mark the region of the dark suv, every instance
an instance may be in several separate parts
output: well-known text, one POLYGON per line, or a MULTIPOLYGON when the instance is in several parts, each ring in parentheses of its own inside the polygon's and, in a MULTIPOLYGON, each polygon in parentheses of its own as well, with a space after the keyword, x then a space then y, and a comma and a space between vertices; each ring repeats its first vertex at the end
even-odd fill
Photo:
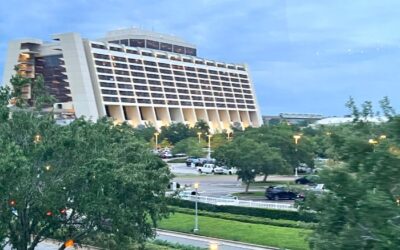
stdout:
POLYGON ((266 198, 270 200, 278 200, 285 199, 292 200, 296 199, 301 198, 297 193, 287 190, 285 187, 275 186, 271 186, 266 189, 265 194, 266 198))

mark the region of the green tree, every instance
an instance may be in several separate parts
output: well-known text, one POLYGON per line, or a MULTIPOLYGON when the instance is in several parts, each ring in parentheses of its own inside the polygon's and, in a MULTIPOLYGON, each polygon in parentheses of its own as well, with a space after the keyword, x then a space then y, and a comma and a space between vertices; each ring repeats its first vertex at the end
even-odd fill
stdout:
POLYGON ((398 117, 394 117, 388 123, 374 124, 359 121, 355 123, 335 128, 330 137, 333 151, 338 161, 335 166, 323 170, 319 177, 329 191, 317 195, 313 193, 308 194, 306 201, 302 206, 303 209, 312 210, 316 212, 319 222, 310 239, 310 245, 312 249, 397 249, 400 243, 398 235, 400 228, 400 186, 399 182, 400 174, 400 134, 392 128, 399 127, 398 117))
POLYGON ((187 125, 182 123, 173 123, 168 126, 165 126, 161 127, 160 140, 166 139, 173 144, 174 144, 182 140, 190 137, 194 137, 196 136, 196 132, 187 125))
MULTIPOLYGON (((71 239, 78 243, 87 238, 102 233, 108 235, 109 239, 118 243, 116 248, 120 249, 132 242, 144 242, 146 238, 154 235, 153 229, 158 219, 165 215, 167 210, 164 195, 171 176, 165 164, 157 157, 133 134, 131 129, 128 125, 116 126, 104 119, 94 123, 79 119, 67 126, 57 126, 52 117, 24 111, 14 111, 11 119, 3 119, 0 123, 0 198, 0 240, 3 244, 8 241, 16 250, 33 250, 39 241, 56 235, 63 240, 71 239)), ((59 249, 65 249, 64 244, 59 249)))
POLYGON ((252 139, 243 137, 233 139, 235 140, 216 149, 213 155, 219 163, 232 167, 236 167, 237 169, 238 178, 246 185, 245 190, 247 194, 251 183, 253 183, 257 174, 261 172, 266 175, 277 173, 285 170, 278 167, 277 165, 281 163, 279 157, 271 158, 271 153, 273 150, 264 143, 260 143, 252 139))
POLYGON ((182 153, 184 153, 189 156, 198 157, 203 157, 205 153, 204 152, 202 148, 204 142, 199 143, 197 138, 186 138, 176 143, 172 151, 173 154, 182 153))
POLYGON ((203 120, 199 120, 195 123, 194 128, 196 133, 201 132, 204 139, 206 137, 204 136, 210 133, 210 128, 208 124, 208 123, 203 120))
POLYGON ((140 125, 137 127, 133 129, 133 131, 136 135, 138 137, 143 139, 144 141, 149 142, 153 139, 154 135, 157 131, 155 127, 150 123, 146 123, 145 125, 140 125))

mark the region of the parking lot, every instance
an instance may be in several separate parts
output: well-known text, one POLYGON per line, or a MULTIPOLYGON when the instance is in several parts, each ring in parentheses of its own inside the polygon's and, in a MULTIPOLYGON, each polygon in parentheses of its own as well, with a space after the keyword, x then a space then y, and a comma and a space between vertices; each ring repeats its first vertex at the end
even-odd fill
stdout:
MULTIPOLYGON (((245 188, 243 184, 238 180, 236 175, 223 175, 201 174, 197 172, 196 168, 187 167, 185 163, 173 163, 169 164, 171 171, 175 176, 174 181, 179 183, 182 186, 186 186, 190 187, 195 183, 199 183, 199 192, 201 195, 215 197, 223 197, 230 194, 234 193, 243 192, 245 188)), ((292 181, 296 178, 293 176, 269 176, 268 179, 270 181, 292 181)), ((260 185, 254 185, 250 187, 250 192, 265 191, 266 186, 260 185)), ((250 200, 266 201, 266 198, 262 197, 256 197, 258 198, 253 198, 250 200)), ((262 177, 256 177, 258 181, 262 180, 262 177)), ((280 202, 294 202, 292 201, 277 201, 280 202)))

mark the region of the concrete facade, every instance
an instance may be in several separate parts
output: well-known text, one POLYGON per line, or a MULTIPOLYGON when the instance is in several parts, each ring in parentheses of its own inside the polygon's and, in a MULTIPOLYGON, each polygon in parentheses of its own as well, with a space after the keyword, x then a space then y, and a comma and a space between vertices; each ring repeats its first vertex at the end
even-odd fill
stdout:
MULTIPOLYGON (((58 34, 53 36, 55 42, 45 43, 36 39, 26 39, 11 42, 9 46, 3 82, 8 83, 15 65, 29 65, 29 77, 35 78, 35 70, 45 72, 48 65, 62 73, 63 77, 45 79, 54 92, 62 83, 65 89, 60 94, 72 99, 70 103, 58 103, 57 108, 70 107, 76 117, 84 116, 93 120, 103 116, 112 117, 116 123, 127 122, 135 126, 151 123, 157 128, 176 122, 182 122, 192 126, 199 120, 205 120, 213 131, 229 130, 230 126, 255 127, 262 125, 261 116, 247 65, 226 63, 197 57, 197 47, 176 37, 137 29, 127 29, 110 32, 103 38, 96 40, 82 39, 80 35, 75 33, 58 34), (39 70, 35 64, 38 60, 45 61, 39 70), (53 55, 57 57, 44 60, 53 55)), ((29 98, 29 88, 27 92, 29 98)))

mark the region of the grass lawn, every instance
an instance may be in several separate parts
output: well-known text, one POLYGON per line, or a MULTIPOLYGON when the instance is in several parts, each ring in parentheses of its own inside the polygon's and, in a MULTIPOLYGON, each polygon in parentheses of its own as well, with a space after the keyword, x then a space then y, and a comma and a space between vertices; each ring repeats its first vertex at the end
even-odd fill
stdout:
MULTIPOLYGON (((268 225, 254 224, 235 221, 208 217, 204 216, 199 216, 199 226, 200 230, 198 234, 218 238, 244 242, 276 247, 298 250, 308 249, 308 244, 305 238, 312 231, 304 229, 272 226, 268 225)), ((190 233, 192 232, 194 225, 194 216, 180 213, 173 214, 167 219, 160 221, 159 228, 162 229, 181 232, 190 233)))

